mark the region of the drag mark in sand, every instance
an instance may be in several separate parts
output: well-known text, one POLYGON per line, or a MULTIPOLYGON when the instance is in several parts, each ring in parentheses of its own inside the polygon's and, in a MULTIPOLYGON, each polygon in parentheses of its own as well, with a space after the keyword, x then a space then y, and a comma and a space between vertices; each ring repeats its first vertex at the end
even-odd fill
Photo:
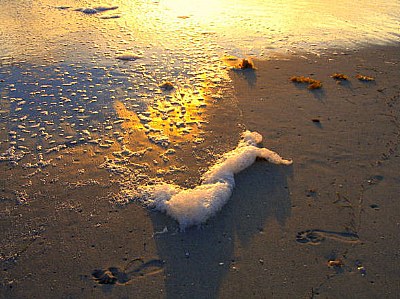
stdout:
POLYGON ((318 245, 326 239, 330 239, 343 242, 352 243, 359 243, 359 238, 358 234, 351 232, 341 232, 329 231, 318 229, 313 229, 311 230, 307 230, 298 232, 296 236, 296 241, 299 243, 313 245, 318 245))
POLYGON ((202 224, 208 219, 215 214, 224 206, 231 196, 235 184, 234 175, 240 172, 253 164, 257 158, 261 158, 275 164, 279 164, 288 165, 292 164, 292 160, 285 160, 276 153, 266 148, 260 148, 256 145, 262 141, 262 137, 259 133, 247 131, 242 134, 242 138, 237 147, 233 150, 224 154, 219 161, 208 170, 202 177, 202 183, 194 188, 190 189, 184 189, 175 185, 164 183, 139 187, 137 198, 149 207, 165 213, 178 221, 181 230, 185 230, 188 227, 202 224))

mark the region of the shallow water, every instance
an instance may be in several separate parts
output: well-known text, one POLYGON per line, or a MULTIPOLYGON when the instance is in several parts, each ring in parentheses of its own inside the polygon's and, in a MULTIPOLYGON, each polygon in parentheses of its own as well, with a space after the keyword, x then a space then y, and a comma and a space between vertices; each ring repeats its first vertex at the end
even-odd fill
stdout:
MULTIPOLYGON (((120 176, 122 188, 129 189, 154 179, 175 179, 179 175, 184 183, 189 175, 199 179, 199 167, 205 167, 214 154, 223 152, 232 146, 239 137, 240 113, 232 96, 227 67, 220 58, 225 55, 268 57, 281 53, 306 51, 322 53, 332 48, 353 48, 371 44, 394 43, 399 41, 399 26, 400 4, 394 1, 354 1, 350 4, 336 3, 329 1, 198 1, 117 1, 104 3, 97 1, 5 1, 1 2, 0 86, 1 90, 0 113, 0 156, 2 165, 26 173, 30 169, 45 169, 49 164, 56 168, 65 167, 63 154, 76 155, 76 160, 82 159, 82 155, 100 157, 92 162, 120 176), (223 124, 216 123, 212 115, 221 111, 231 115, 223 124), (211 144, 215 133, 225 134, 220 144, 211 144), (169 91, 160 85, 169 81, 175 88, 169 91), (101 5, 97 10, 76 10, 80 8, 95 8, 101 5), (115 59, 123 53, 126 59, 115 59)), ((16 183, 18 192, 25 192, 26 185, 21 177, 21 182, 16 183)))
MULTIPOLYGON (((70 45, 80 46, 81 50, 88 54, 85 44, 94 50, 106 46, 110 53, 122 48, 133 48, 150 56, 157 53, 165 57, 174 54, 174 58, 188 58, 194 54, 208 58, 212 52, 227 52, 240 55, 268 55, 272 51, 322 49, 326 47, 348 47, 364 45, 370 43, 399 42, 399 20, 400 4, 396 1, 381 1, 377 2, 361 0, 350 3, 323 1, 279 1, 273 0, 233 1, 207 1, 193 2, 180 0, 140 1, 131 1, 117 0, 106 3, 99 1, 2 1, 3 8, 1 12, 3 40, 8 40, 0 47, 2 55, 15 55, 19 52, 25 55, 32 53, 39 55, 59 55, 66 52, 64 48, 70 45), (75 11, 78 8, 101 6, 117 9, 99 11, 93 15, 75 11), (179 57, 175 50, 185 55, 179 57)), ((75 48, 73 52, 80 51, 75 48)))

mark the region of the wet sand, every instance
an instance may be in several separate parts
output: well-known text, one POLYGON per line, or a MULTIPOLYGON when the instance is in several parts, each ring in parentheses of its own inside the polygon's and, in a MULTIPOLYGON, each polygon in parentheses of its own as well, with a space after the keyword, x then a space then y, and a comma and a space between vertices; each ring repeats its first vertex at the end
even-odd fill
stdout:
MULTIPOLYGON (((244 128, 257 131, 264 136, 263 145, 294 161, 293 167, 285 168, 260 161, 236 176, 236 186, 232 198, 217 216, 212 218, 200 229, 194 228, 180 233, 174 220, 160 213, 149 211, 135 202, 121 207, 109 201, 118 191, 117 177, 96 166, 103 161, 103 155, 90 155, 78 146, 68 150, 64 155, 62 168, 46 168, 40 175, 32 177, 34 189, 30 189, 28 204, 23 202, 24 195, 11 193, 24 172, 2 163, 1 198, 1 298, 244 298, 367 298, 376 297, 395 298, 400 290, 398 282, 399 241, 398 200, 399 130, 400 87, 398 77, 400 66, 400 48, 392 46, 316 55, 293 56, 267 61, 255 61, 257 70, 229 71, 234 87, 233 101, 237 102, 237 112, 224 111, 223 102, 208 114, 211 149, 199 148, 205 153, 198 162, 203 168, 230 145, 234 147, 238 140, 231 140, 244 128), (290 82, 290 76, 308 76, 322 81, 323 88, 311 91, 305 85, 290 82), (338 83, 330 76, 334 73, 344 73, 350 80, 338 83), (355 78, 357 74, 373 76, 375 81, 363 82, 355 78), (235 122, 237 126, 226 126, 235 122)), ((189 184, 200 176, 189 167, 190 171, 179 175, 180 184, 189 184)), ((189 161, 193 153, 187 150, 182 163, 189 161)))

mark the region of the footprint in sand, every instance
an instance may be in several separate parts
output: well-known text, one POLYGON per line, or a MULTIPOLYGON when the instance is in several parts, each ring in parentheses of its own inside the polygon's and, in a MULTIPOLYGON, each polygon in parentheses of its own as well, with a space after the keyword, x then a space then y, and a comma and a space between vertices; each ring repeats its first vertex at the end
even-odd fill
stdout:
POLYGON ((329 231, 318 229, 311 230, 307 230, 298 232, 296 236, 296 241, 303 244, 318 245, 326 239, 331 239, 343 242, 355 243, 359 242, 359 237, 356 233, 348 232, 339 232, 329 231))
POLYGON ((126 265, 124 269, 120 269, 116 267, 110 267, 106 269, 95 269, 92 273, 93 278, 97 283, 102 284, 109 284, 126 285, 132 283, 133 279, 137 277, 142 277, 155 274, 161 272, 164 266, 164 260, 153 259, 146 262, 140 258, 136 258, 131 261, 126 265))

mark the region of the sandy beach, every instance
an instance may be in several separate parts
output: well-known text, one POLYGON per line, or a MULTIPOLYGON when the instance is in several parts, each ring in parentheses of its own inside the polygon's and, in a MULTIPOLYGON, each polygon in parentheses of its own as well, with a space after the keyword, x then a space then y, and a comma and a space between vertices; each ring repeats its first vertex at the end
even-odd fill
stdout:
MULTIPOLYGON (((216 216, 211 218, 200 228, 193 227, 181 233, 175 220, 157 211, 151 211, 134 202, 123 206, 112 204, 109 197, 119 191, 114 176, 100 168, 90 168, 100 164, 103 157, 89 156, 77 146, 70 151, 62 169, 47 170, 49 174, 35 177, 28 204, 16 204, 24 195, 13 193, 14 182, 24 174, 2 162, 1 195, 1 298, 396 298, 399 291, 399 202, 400 184, 398 176, 399 163, 400 49, 397 45, 370 47, 358 50, 331 50, 319 55, 308 53, 254 61, 257 70, 230 70, 229 74, 234 86, 232 98, 223 98, 208 117, 212 120, 207 127, 210 137, 211 150, 198 153, 198 163, 211 164, 222 152, 234 148, 243 129, 258 131, 264 138, 262 145, 294 160, 292 167, 283 167, 260 160, 236 176, 236 185, 231 199, 216 216), (307 84, 293 83, 288 79, 293 76, 308 76, 322 82, 322 89, 308 90, 307 84), (227 111, 223 101, 236 101, 238 111, 227 111), (349 80, 339 81, 330 77, 335 73, 345 74, 349 80), (373 81, 362 81, 354 77, 358 74, 373 77, 373 81)), ((189 185, 198 181, 201 170, 189 168, 188 173, 180 175, 179 183, 189 185)), ((189 153, 181 162, 191 161, 189 153)))
MULTIPOLYGON (((265 145, 295 160, 293 167, 279 186, 288 188, 271 218, 264 221, 262 233, 253 235, 252 242, 242 249, 242 254, 248 256, 259 256, 264 261, 258 265, 255 261, 249 262, 257 271, 260 283, 255 280, 246 284, 252 286, 245 295, 254 294, 258 297, 335 298, 351 298, 396 297, 399 289, 396 279, 399 241, 397 234, 399 227, 396 215, 399 207, 397 196, 399 189, 397 175, 398 161, 398 126, 399 84, 396 78, 399 71, 399 52, 397 47, 376 47, 352 52, 340 51, 318 57, 308 56, 282 61, 258 62, 255 75, 234 74, 237 96, 243 115, 243 121, 249 129, 256 128, 265 136, 265 145), (290 76, 308 76, 322 81, 323 89, 311 91, 287 80, 290 76), (374 77, 376 81, 362 82, 353 77, 359 73, 374 77), (330 77, 334 73, 347 74, 349 81, 338 82, 330 77), (328 267, 329 260, 341 261, 340 266, 328 267), (356 233, 352 235, 341 234, 347 232, 356 233)), ((237 279, 230 287, 240 285, 237 279)))

